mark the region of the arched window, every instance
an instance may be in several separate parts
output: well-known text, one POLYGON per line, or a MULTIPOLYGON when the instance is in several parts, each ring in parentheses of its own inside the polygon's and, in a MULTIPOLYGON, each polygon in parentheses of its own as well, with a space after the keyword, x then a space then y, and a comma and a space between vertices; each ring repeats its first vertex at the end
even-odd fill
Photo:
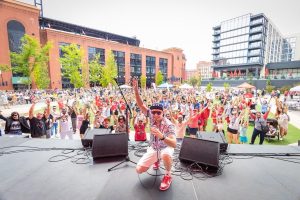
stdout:
POLYGON ((19 22, 15 20, 12 20, 7 23, 8 38, 9 44, 9 48, 11 52, 17 52, 20 50, 21 44, 21 38, 24 36, 25 32, 25 27, 19 22))

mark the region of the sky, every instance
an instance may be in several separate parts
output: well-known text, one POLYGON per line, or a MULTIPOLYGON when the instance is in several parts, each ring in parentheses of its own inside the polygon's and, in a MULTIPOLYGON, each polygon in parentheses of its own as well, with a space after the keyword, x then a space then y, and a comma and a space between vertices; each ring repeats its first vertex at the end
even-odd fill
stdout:
MULTIPOLYGON (((210 61, 212 58, 212 27, 219 25, 223 21, 250 13, 254 14, 263 13, 271 20, 283 35, 295 33, 300 33, 300 1, 298 0, 198 0, 86 0, 82 1, 68 0, 43 0, 44 16, 50 18, 113 33, 130 37, 136 36, 140 41, 140 47, 143 47, 156 50, 161 50, 173 47, 182 48, 187 59, 186 68, 191 69, 195 68, 198 61, 210 61)), ((34 0, 19 0, 26 3, 34 4, 34 0)))

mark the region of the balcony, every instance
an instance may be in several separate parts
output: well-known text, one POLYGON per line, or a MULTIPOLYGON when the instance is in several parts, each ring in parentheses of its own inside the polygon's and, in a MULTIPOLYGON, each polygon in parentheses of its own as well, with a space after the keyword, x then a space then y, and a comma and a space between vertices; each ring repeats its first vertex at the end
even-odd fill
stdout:
POLYGON ((258 49, 262 48, 262 45, 261 44, 257 45, 252 45, 250 44, 248 48, 249 49, 258 49))
POLYGON ((263 24, 264 22, 263 18, 256 20, 250 22, 250 26, 259 25, 259 24, 263 24))
POLYGON ((214 37, 213 42, 219 42, 221 38, 219 35, 218 37, 214 37))
POLYGON ((221 31, 219 30, 213 32, 213 36, 220 35, 221 31))
POLYGON ((253 42, 254 41, 261 41, 262 40, 262 36, 258 37, 251 37, 250 36, 249 41, 253 42))
POLYGON ((263 28, 261 27, 257 28, 254 28, 250 29, 250 34, 259 33, 263 31, 263 28))
POLYGON ((220 44, 218 42, 217 44, 213 44, 213 49, 219 48, 220 46, 220 44))

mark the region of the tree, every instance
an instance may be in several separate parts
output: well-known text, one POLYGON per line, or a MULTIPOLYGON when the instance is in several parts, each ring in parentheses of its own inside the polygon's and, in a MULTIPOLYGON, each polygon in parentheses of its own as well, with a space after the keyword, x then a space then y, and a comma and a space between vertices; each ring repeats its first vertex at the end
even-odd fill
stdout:
POLYGON ((202 83, 202 77, 200 75, 198 78, 197 86, 200 87, 202 83))
POLYGON ((62 65, 62 76, 69 79, 71 84, 73 84, 75 88, 79 88, 84 86, 84 83, 82 75, 83 60, 84 53, 83 49, 79 48, 76 44, 71 44, 62 47, 62 52, 64 53, 62 58, 60 58, 60 61, 62 65))
POLYGON ((97 85, 95 84, 100 84, 101 80, 101 75, 103 66, 99 63, 100 54, 96 54, 96 55, 89 63, 89 79, 92 84, 93 82, 93 86, 97 85))
POLYGON ((196 76, 192 76, 189 80, 189 84, 190 84, 194 87, 197 85, 198 81, 197 77, 196 76))
POLYGON ((17 73, 24 77, 23 83, 27 84, 29 89, 31 83, 34 82, 36 83, 38 89, 43 89, 48 88, 50 81, 48 67, 49 56, 49 52, 52 47, 52 43, 48 42, 42 47, 39 42, 36 38, 25 34, 21 40, 21 48, 19 52, 11 52, 11 61, 12 69, 13 73, 17 73))
POLYGON ((230 84, 225 82, 223 85, 224 85, 224 87, 225 91, 229 91, 230 85, 230 84))
POLYGON ((111 50, 108 54, 108 57, 106 61, 106 65, 102 68, 101 73, 101 77, 100 82, 103 87, 107 87, 110 83, 112 84, 116 84, 114 78, 116 78, 118 75, 117 69, 117 65, 115 60, 114 55, 112 51, 111 50))
POLYGON ((157 74, 156 75, 155 82, 157 86, 162 84, 164 79, 164 77, 161 71, 159 70, 157 74))
POLYGON ((269 77, 266 81, 266 90, 269 94, 270 93, 273 91, 275 87, 271 85, 271 81, 269 77))
POLYGON ((140 81, 141 83, 141 88, 146 88, 146 83, 147 77, 145 75, 141 75, 140 81))
POLYGON ((211 92, 212 90, 213 84, 211 82, 207 84, 206 89, 207 92, 211 92))

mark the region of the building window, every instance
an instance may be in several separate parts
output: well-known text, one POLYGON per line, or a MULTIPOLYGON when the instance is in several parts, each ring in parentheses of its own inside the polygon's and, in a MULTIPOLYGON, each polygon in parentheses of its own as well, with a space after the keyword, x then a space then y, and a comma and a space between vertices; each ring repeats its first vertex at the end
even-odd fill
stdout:
POLYGON ((8 38, 9 44, 9 48, 11 52, 16 52, 20 51, 21 43, 21 39, 24 35, 25 33, 25 29, 23 25, 19 22, 15 20, 12 20, 7 23, 8 38))
POLYGON ((156 64, 156 58, 152 56, 146 56, 146 72, 147 82, 147 86, 150 87, 151 85, 151 83, 155 82, 155 78, 156 70, 155 72, 156 64))
POLYGON ((125 84, 125 52, 119 51, 113 51, 114 57, 115 55, 115 60, 117 65, 118 79, 118 84, 123 85, 121 84, 125 84))
POLYGON ((100 58, 99 56, 99 64, 104 65, 105 65, 105 49, 93 47, 88 47, 88 60, 91 61, 94 59, 97 54, 99 54, 100 58))
POLYGON ((159 58, 159 69, 162 73, 164 77, 164 81, 166 81, 168 77, 168 59, 163 58, 159 58))
POLYGON ((130 75, 133 77, 140 77, 141 75, 141 70, 142 58, 141 54, 137 54, 131 53, 130 56, 130 66, 131 70, 130 75))

